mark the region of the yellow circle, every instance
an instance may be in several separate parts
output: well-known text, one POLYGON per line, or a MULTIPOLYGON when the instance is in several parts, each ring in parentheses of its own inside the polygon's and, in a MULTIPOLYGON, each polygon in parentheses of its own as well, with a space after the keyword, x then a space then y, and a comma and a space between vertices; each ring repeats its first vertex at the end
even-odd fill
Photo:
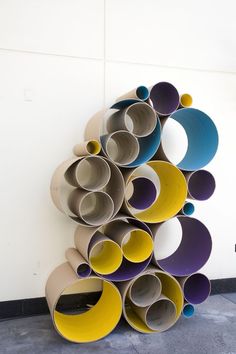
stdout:
POLYGON ((152 254, 154 245, 153 240, 149 233, 143 230, 138 229, 130 232, 127 242, 124 238, 124 242, 121 247, 125 258, 130 261, 134 263, 137 263, 142 262, 148 258, 152 254))
POLYGON ((193 100, 191 95, 186 93, 187 94, 182 94, 180 98, 180 102, 182 107, 189 107, 193 104, 192 103, 193 100))

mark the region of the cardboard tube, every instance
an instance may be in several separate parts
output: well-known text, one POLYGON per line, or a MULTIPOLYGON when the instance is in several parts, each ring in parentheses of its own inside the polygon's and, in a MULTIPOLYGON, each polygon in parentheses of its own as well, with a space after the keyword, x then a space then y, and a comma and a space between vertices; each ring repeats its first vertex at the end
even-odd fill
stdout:
POLYGON ((216 183, 215 182, 214 176, 208 171, 204 170, 199 170, 191 173, 187 173, 186 176, 187 181, 188 185, 188 196, 192 199, 198 200, 201 201, 209 199, 213 194, 215 190, 216 183))
POLYGON ((145 307, 139 307, 132 305, 134 310, 139 317, 151 330, 160 332, 164 331, 173 326, 173 323, 175 323, 176 313, 176 307, 173 301, 172 301, 165 296, 161 295, 159 299, 149 306, 145 307))
POLYGON ((121 249, 118 244, 107 237, 98 231, 97 231, 91 241, 89 245, 89 262, 93 270, 98 273, 105 275, 115 272, 120 266, 122 262, 123 257, 121 249))
POLYGON ((105 234, 113 240, 118 244, 119 244, 123 252, 124 257, 129 261, 135 263, 139 263, 144 261, 149 258, 152 254, 153 250, 153 243, 152 236, 146 231, 130 224, 125 221, 121 220, 117 220, 107 225, 104 230, 105 234))
POLYGON ((126 197, 126 199, 131 207, 136 208, 134 209, 144 210, 151 206, 155 201, 156 200, 157 192, 155 184, 148 178, 144 177, 136 177, 132 179, 131 179, 126 188, 128 194, 129 194, 127 199, 126 197))
POLYGON ((193 100, 191 95, 187 93, 183 94, 180 97, 180 107, 182 108, 186 108, 192 106, 192 104, 193 100))
POLYGON ((73 149, 74 156, 75 155, 79 157, 83 156, 96 155, 101 151, 101 145, 99 141, 97 140, 91 140, 78 144, 76 144, 73 149))
POLYGON ((119 97, 116 101, 120 101, 126 99, 132 98, 137 99, 141 99, 139 100, 146 101, 149 97, 149 91, 147 87, 143 86, 138 86, 138 87, 119 97))
POLYGON ((122 110, 117 111, 113 114, 111 114, 107 121, 107 129, 109 133, 115 132, 119 130, 126 130, 132 133, 137 137, 144 137, 152 133, 156 126, 157 122, 156 112, 151 106, 144 102, 138 102, 133 104, 122 110))
MULTIPOLYGON (((197 109, 191 108, 182 108, 170 115, 167 119, 173 119, 182 125, 186 133, 188 141, 188 147, 185 155, 181 161, 177 165, 178 168, 185 171, 192 171, 200 169, 209 163, 213 158, 217 150, 218 146, 218 133, 216 127, 214 123, 208 115, 201 111, 197 109)), ((162 145, 161 145, 157 155, 161 158, 170 162, 172 162, 167 155, 162 145)), ((166 129, 164 125, 163 130, 166 129)))
POLYGON ((151 305, 152 304, 160 297, 161 293, 161 287, 162 289, 161 283, 158 277, 154 274, 143 274, 138 277, 135 280, 130 286, 127 295, 128 297, 134 305, 141 307, 146 307, 151 305))
MULTIPOLYGON (((182 239, 180 244, 176 251, 171 255, 163 259, 157 261, 154 257, 153 262, 159 266, 163 270, 170 273, 175 276, 186 276, 196 272, 205 265, 211 253, 212 247, 212 242, 210 234, 208 230, 205 225, 198 220, 194 218, 186 216, 178 216, 177 218, 181 225, 182 229, 182 239)), ((158 232, 161 228, 164 223, 158 227, 156 234, 153 227, 154 237, 158 237, 158 232)))
POLYGON ((102 191, 90 192, 85 191, 78 188, 73 190, 69 197, 68 202, 69 207, 71 211, 87 224, 94 226, 101 225, 106 222, 112 217, 114 209, 114 205, 111 197, 106 193, 102 191))
POLYGON ((180 283, 184 293, 184 296, 187 302, 192 304, 195 305, 199 304, 203 302, 207 299, 210 294, 211 290, 211 284, 209 280, 204 274, 200 273, 194 273, 187 277, 182 278, 178 279, 180 283))
POLYGON ((89 265, 85 260, 75 248, 68 248, 65 254, 66 258, 77 275, 82 278, 88 277, 91 273, 91 269, 89 265))
POLYGON ((162 116, 167 116, 173 113, 178 108, 180 99, 179 94, 176 88, 171 84, 167 82, 159 82, 152 87, 150 91, 150 98, 157 113, 162 116))
POLYGON ((65 173, 65 178, 68 183, 75 187, 80 187, 87 190, 91 191, 95 191, 100 190, 106 186, 110 180, 111 174, 110 168, 108 164, 105 159, 99 156, 87 156, 76 162, 69 167, 65 173))
POLYGON ((181 213, 184 215, 189 216, 193 214, 195 210, 194 204, 190 202, 186 202, 181 210, 181 213))
MULTIPOLYGON (((144 273, 154 274, 160 279, 162 286, 162 294, 172 301, 175 305, 176 309, 176 314, 175 319, 172 323, 173 326, 180 316, 182 312, 183 306, 183 293, 180 285, 174 277, 169 274, 159 270, 154 267, 148 267, 144 273)), ((140 318, 136 313, 133 308, 130 300, 127 295, 129 289, 132 284, 138 276, 130 281, 125 282, 117 283, 117 285, 122 296, 123 308, 123 314, 125 318, 132 328, 142 333, 151 333, 156 332, 149 328, 140 318)))
MULTIPOLYGON (((131 209, 127 203, 123 203, 123 211, 128 212, 139 220, 149 223, 158 223, 166 220, 170 218, 175 215, 181 209, 184 204, 185 200, 187 196, 187 185, 184 176, 180 170, 171 164, 167 162, 163 161, 151 161, 146 164, 149 166, 155 171, 159 178, 160 182, 160 193, 158 197, 154 203, 149 208, 144 211, 133 214, 131 209)), ((129 178, 132 178, 132 174, 131 174, 129 178)), ((134 175, 135 171, 132 172, 134 175)))
POLYGON ((194 307, 193 305, 186 302, 184 305, 182 313, 184 317, 189 318, 193 316, 195 311, 194 307))
POLYGON ((118 323, 120 319, 122 311, 122 302, 120 294, 117 288, 111 283, 105 280, 102 280, 95 276, 84 279, 78 279, 75 273, 69 264, 70 263, 64 263, 55 269, 48 278, 45 291, 47 300, 54 326, 58 333, 64 338, 72 342, 81 343, 96 341, 108 335, 115 327, 118 323), (76 293, 84 293, 102 290, 101 296, 97 303, 89 310, 81 314, 66 314, 58 312, 56 309, 57 304, 61 295, 67 291, 67 294, 71 290, 76 288, 76 293))
POLYGON ((127 131, 122 130, 122 131, 113 132, 113 133, 101 136, 102 145, 108 158, 118 165, 121 166, 125 166, 135 161, 139 153, 139 144, 137 138, 131 133, 127 131))

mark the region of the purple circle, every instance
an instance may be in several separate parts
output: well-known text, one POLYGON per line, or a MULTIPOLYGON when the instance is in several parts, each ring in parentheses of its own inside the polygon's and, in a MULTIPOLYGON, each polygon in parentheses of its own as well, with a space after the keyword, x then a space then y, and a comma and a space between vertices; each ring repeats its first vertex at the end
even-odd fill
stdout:
POLYGON ((188 182, 188 190, 190 195, 193 199, 200 200, 206 200, 210 198, 214 192, 216 184, 215 185, 215 180, 213 176, 209 171, 203 170, 199 170, 194 172, 190 175, 188 182))
POLYGON ((83 278, 84 278, 88 277, 91 273, 91 269, 89 265, 85 263, 84 264, 80 264, 77 269, 77 275, 83 278))
POLYGON ((150 98, 153 104, 153 106, 157 113, 164 116, 169 115, 175 111, 178 108, 180 100, 179 94, 177 90, 171 83, 165 82, 160 82, 155 85, 152 88, 150 92, 150 98))
POLYGON ((143 210, 146 209, 152 205, 156 198, 157 193, 156 188, 153 182, 147 178, 143 177, 140 177, 135 179, 131 182, 133 185, 134 190, 132 195, 130 199, 128 201, 131 206, 137 209, 143 210))
POLYGON ((209 295, 211 290, 211 285, 209 280, 205 275, 200 273, 196 273, 189 276, 185 281, 183 290, 184 292, 184 296, 186 300, 187 301, 192 304, 199 304, 205 301, 209 295))

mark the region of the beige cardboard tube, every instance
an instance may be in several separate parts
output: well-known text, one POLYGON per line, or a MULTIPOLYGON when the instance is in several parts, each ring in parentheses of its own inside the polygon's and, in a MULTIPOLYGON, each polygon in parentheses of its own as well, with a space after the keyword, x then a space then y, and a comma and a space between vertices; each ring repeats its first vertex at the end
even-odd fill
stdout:
POLYGON ((162 294, 157 301, 148 306, 144 307, 139 307, 133 304, 132 306, 134 310, 139 317, 151 330, 161 332, 166 330, 172 326, 175 321, 176 315, 176 307, 173 301, 172 301, 162 294))
POLYGON ((86 277, 90 275, 91 273, 91 269, 88 263, 80 254, 75 248, 68 248, 65 254, 66 258, 75 272, 79 277, 86 277))
POLYGON ((123 252, 125 258, 130 261, 134 263, 138 263, 143 261, 147 259, 152 254, 153 250, 153 240, 151 235, 147 232, 132 225, 131 225, 124 221, 119 220, 109 224, 105 228, 105 232, 107 236, 108 236, 118 244, 119 244, 123 252))
POLYGON ((138 86, 138 87, 124 94, 118 98, 117 97, 116 102, 118 102, 122 100, 131 98, 138 99, 143 100, 141 101, 146 101, 149 97, 150 94, 148 88, 144 86, 138 86))
POLYGON ((72 342, 81 343, 96 341, 104 337, 110 333, 118 323, 121 316, 122 308, 122 303, 120 294, 116 287, 108 281, 102 280, 95 276, 79 280, 74 271, 68 263, 63 263, 54 270, 50 275, 47 281, 45 291, 48 304, 54 326, 58 333, 64 338, 72 342), (62 313, 56 310, 56 307, 61 295, 65 294, 94 292, 96 291, 102 291, 101 297, 95 305, 89 310, 83 313, 75 314, 68 314, 62 313), (98 324, 102 322, 102 326, 98 324))
POLYGON ((162 286, 160 281, 158 277, 154 274, 143 274, 134 281, 129 288, 127 295, 133 304, 139 307, 145 307, 149 306, 155 302, 160 297, 161 293, 162 286))
POLYGON ((102 191, 90 192, 78 188, 73 190, 69 197, 68 201, 68 205, 71 211, 87 224, 94 226, 101 225, 106 222, 112 217, 114 209, 114 204, 112 198, 106 193, 102 191))
POLYGON ((74 146, 73 151, 74 155, 78 156, 79 157, 83 156, 96 155, 100 153, 101 149, 101 145, 99 141, 97 140, 88 140, 88 141, 77 144, 74 146))
POLYGON ((107 123, 107 129, 109 133, 115 132, 121 130, 126 130, 132 133, 138 137, 144 137, 152 133, 156 126, 157 122, 157 118, 155 110, 151 106, 144 102, 136 102, 124 109, 118 111, 114 113, 108 118, 107 123))
POLYGON ((127 165, 133 162, 137 157, 139 153, 139 143, 136 137, 131 133, 127 131, 121 130, 123 131, 112 132, 114 133, 109 134, 104 137, 105 145, 105 152, 108 158, 118 165, 123 166, 127 165))
POLYGON ((102 109, 93 115, 89 120, 86 126, 84 134, 84 139, 85 141, 93 139, 100 141, 101 130, 103 126, 103 121, 106 114, 107 109, 102 109))
POLYGON ((92 191, 96 191, 101 189, 105 187, 108 183, 110 179, 111 175, 110 168, 107 162, 102 157, 98 156, 89 156, 81 159, 70 166, 65 173, 65 178, 69 184, 75 187, 80 187, 87 190, 92 191))

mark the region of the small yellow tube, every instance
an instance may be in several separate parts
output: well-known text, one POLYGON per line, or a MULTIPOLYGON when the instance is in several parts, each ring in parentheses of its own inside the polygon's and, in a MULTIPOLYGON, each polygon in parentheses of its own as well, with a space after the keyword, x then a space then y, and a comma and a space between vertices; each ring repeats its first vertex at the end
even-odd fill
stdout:
POLYGON ((149 233, 143 230, 139 229, 133 231, 131 231, 128 239, 126 243, 125 240, 126 242, 125 238, 122 246, 122 250, 125 258, 132 262, 137 263, 141 262, 145 260, 150 256, 153 251, 154 243, 153 245, 153 240, 149 233))
POLYGON ((192 105, 193 100, 191 95, 187 93, 183 94, 180 97, 180 106, 184 108, 189 107, 192 105))

